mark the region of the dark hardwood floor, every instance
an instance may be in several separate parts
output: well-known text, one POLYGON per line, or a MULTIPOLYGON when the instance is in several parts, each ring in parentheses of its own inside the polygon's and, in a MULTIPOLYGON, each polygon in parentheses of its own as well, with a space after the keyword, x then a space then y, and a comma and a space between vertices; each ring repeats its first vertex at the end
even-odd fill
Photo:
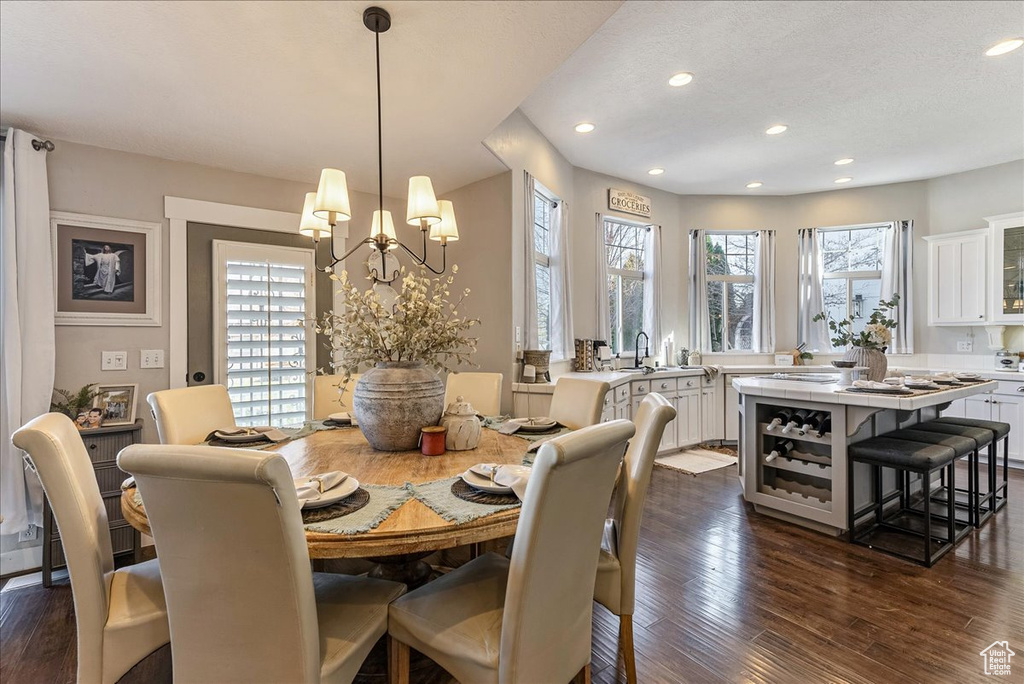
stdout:
MULTIPOLYGON (((1017 653, 1009 681, 1024 681, 1024 473, 1011 472, 1010 503, 986 525, 930 570, 757 514, 741 499, 733 467, 694 477, 672 470, 657 468, 646 509, 638 569, 638 607, 634 619, 638 670, 640 682, 922 682, 987 682, 979 652, 995 640, 1006 640, 1017 653)), ((0 682, 32 684, 74 682, 75 632, 70 587, 65 583, 46 591, 39 586, 5 591, 0 599, 0 682)), ((621 658, 617 658, 617 618, 595 605, 592 666, 595 683, 624 681, 621 658)), ((166 648, 138 666, 122 682, 168 681, 166 648)), ((427 669, 413 681, 437 683, 453 681, 439 669, 427 669)), ((380 682, 382 678, 366 677, 361 682, 380 682)))

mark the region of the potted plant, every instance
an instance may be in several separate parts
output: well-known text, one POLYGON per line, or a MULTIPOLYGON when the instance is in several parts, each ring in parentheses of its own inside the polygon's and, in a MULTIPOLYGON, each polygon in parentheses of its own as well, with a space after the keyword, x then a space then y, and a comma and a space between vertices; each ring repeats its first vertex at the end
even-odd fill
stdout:
POLYGON ((824 312, 817 313, 813 320, 818 321, 826 320, 833 335, 831 342, 834 347, 848 347, 843 359, 868 368, 867 379, 879 382, 885 378, 887 370, 887 360, 884 353, 893 336, 891 332, 898 324, 888 313, 899 303, 900 295, 895 293, 890 301, 880 300, 878 305, 872 312, 863 329, 858 332, 853 329, 854 321, 852 317, 837 321, 824 312))
POLYGON ((421 428, 437 424, 443 412, 444 384, 438 376, 439 371, 453 371, 460 365, 472 365, 470 357, 476 350, 478 340, 467 333, 479 320, 459 316, 459 308, 471 291, 465 289, 457 301, 452 302, 450 298, 457 266, 452 266, 452 276, 431 279, 422 270, 420 275, 401 270, 401 292, 385 306, 376 290, 362 291, 353 285, 345 271, 331 277, 338 281, 344 307, 341 313, 329 312, 316 322, 315 331, 327 337, 332 353, 332 370, 343 377, 341 384, 343 392, 352 376, 365 363, 375 366, 362 375, 353 392, 353 412, 365 437, 373 448, 384 451, 403 451, 417 448, 421 428))

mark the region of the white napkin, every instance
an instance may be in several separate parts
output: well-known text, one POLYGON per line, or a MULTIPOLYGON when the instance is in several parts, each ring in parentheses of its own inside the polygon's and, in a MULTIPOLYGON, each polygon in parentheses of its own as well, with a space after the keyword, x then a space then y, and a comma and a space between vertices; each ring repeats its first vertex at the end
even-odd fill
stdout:
POLYGON ((960 382, 953 374, 949 373, 942 373, 931 376, 931 380, 935 381, 950 382, 960 382))
POLYGON ((308 501, 316 501, 325 493, 342 484, 350 475, 341 471, 331 471, 322 474, 296 479, 296 492, 300 505, 308 501))
POLYGON ((894 385, 883 382, 879 382, 864 380, 858 380, 853 382, 854 387, 863 389, 880 390, 892 390, 894 385))
POLYGON ((288 436, 279 429, 269 426, 259 426, 247 428, 246 427, 232 427, 222 428, 215 430, 208 436, 208 440, 215 438, 222 439, 239 436, 244 434, 252 437, 254 441, 260 438, 264 438, 268 441, 276 443, 288 439, 288 436))
POLYGON ((510 487, 516 495, 521 501, 525 501, 527 487, 532 469, 528 466, 511 466, 503 465, 496 468, 494 476, 494 482, 502 486, 510 487))

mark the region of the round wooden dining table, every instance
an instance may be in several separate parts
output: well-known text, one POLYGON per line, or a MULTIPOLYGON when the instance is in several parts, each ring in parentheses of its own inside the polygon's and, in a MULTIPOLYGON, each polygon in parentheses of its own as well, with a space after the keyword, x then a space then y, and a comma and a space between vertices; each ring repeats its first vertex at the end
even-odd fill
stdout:
MULTIPOLYGON (((337 470, 346 472, 364 484, 386 485, 421 484, 458 475, 476 463, 520 464, 530 444, 528 440, 484 428, 478 448, 464 451, 449 451, 439 456, 424 456, 419 451, 383 452, 372 449, 357 428, 342 428, 320 431, 271 448, 286 459, 295 478, 337 470)), ((417 583, 426 569, 421 559, 433 552, 514 535, 519 517, 520 507, 503 510, 460 524, 447 521, 416 498, 410 498, 371 531, 352 534, 336 534, 306 531, 310 559, 368 558, 378 563, 373 575, 417 583)), ((132 527, 145 534, 152 534, 144 507, 136 502, 134 487, 122 492, 121 504, 124 517, 132 527)))

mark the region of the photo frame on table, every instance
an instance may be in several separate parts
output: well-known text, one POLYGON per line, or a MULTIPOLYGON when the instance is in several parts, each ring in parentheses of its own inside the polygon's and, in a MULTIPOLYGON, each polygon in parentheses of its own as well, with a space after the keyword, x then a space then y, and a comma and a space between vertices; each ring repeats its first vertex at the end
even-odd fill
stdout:
POLYGON ((136 403, 138 384, 113 384, 111 385, 97 385, 97 394, 93 401, 93 409, 101 409, 102 427, 134 424, 136 419, 136 403))
POLYGON ((56 305, 55 325, 157 326, 161 325, 161 224, 157 223, 52 211, 50 215, 56 305))

